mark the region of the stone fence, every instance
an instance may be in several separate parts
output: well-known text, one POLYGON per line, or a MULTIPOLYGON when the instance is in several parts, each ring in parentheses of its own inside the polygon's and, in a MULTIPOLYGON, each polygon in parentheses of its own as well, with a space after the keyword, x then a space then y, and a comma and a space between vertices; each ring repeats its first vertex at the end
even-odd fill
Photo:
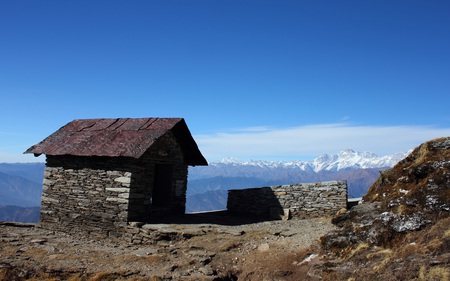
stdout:
MULTIPOLYGON (((307 183, 288 185, 284 185, 238 190, 229 190, 227 206, 228 212, 232 215, 241 215, 259 217, 269 219, 283 219, 296 218, 300 219, 333 216, 340 210, 347 207, 347 181, 328 181, 330 182, 307 183)), ((184 239, 196 236, 204 235, 208 228, 201 228, 178 225, 156 224, 140 222, 129 222, 122 237, 131 244, 151 244, 160 241, 168 241, 184 239)))
POLYGON ((335 215, 337 211, 347 207, 347 181, 327 181, 329 182, 306 183, 287 185, 283 185, 237 190, 228 190, 227 210, 232 214, 239 215, 249 215, 265 217, 273 219, 288 219, 293 217, 301 219, 335 215))

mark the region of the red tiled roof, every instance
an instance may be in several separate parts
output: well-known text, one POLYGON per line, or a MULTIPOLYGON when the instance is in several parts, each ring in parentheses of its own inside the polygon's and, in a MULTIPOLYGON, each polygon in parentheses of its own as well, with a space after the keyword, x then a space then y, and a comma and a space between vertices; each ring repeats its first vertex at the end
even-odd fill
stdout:
POLYGON ((206 161, 199 150, 183 118, 118 118, 116 119, 89 119, 75 120, 67 124, 51 135, 39 143, 29 148, 25 153, 33 153, 37 155, 43 154, 50 155, 99 156, 104 156, 115 157, 119 156, 136 158, 140 158, 153 144, 157 139, 169 131, 173 133, 180 145, 185 156, 186 165, 207 165, 206 161))

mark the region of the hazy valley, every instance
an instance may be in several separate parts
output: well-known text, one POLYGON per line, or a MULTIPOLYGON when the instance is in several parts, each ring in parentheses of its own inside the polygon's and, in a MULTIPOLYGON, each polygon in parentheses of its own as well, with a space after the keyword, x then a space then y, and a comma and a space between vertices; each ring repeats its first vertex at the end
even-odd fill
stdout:
MULTIPOLYGON (((349 197, 361 197, 365 194, 372 183, 379 177, 380 171, 391 167, 408 154, 402 153, 380 157, 370 152, 358 152, 349 149, 334 155, 323 155, 311 161, 293 161, 289 162, 275 161, 240 161, 236 159, 227 159, 217 162, 213 162, 206 166, 190 167, 187 195, 186 212, 195 212, 226 209, 227 193, 228 189, 238 189, 264 186, 337 180, 348 180, 349 197)), ((0 220, 27 222, 38 221, 40 200, 42 189, 44 163, 0 163, 0 206, 9 206, 0 210, 0 220)))

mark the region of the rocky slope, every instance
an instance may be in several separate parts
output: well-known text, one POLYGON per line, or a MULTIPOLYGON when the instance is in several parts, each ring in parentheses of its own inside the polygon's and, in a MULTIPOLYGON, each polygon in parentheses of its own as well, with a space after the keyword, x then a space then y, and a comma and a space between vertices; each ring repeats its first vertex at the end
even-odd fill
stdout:
POLYGON ((337 279, 342 280, 358 276, 364 276, 363 280, 383 279, 388 280, 449 280, 450 274, 450 137, 431 140, 421 145, 391 169, 382 172, 380 178, 372 185, 364 198, 365 202, 349 211, 334 218, 332 222, 341 228, 326 235, 321 240, 325 255, 329 260, 327 265, 323 264, 321 270, 331 272, 337 279))

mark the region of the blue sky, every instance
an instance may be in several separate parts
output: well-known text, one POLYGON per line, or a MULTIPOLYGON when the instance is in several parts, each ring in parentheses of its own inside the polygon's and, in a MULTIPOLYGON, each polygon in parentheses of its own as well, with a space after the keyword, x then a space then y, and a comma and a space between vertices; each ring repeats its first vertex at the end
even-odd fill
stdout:
POLYGON ((385 155, 410 149, 429 139, 450 134, 450 1, 434 1, 190 1, 19 1, 0 1, 0 91, 1 97, 0 162, 28 162, 45 160, 21 153, 73 119, 108 117, 183 117, 208 162, 230 157, 260 160, 309 160, 325 153, 333 154, 348 148, 385 155))

